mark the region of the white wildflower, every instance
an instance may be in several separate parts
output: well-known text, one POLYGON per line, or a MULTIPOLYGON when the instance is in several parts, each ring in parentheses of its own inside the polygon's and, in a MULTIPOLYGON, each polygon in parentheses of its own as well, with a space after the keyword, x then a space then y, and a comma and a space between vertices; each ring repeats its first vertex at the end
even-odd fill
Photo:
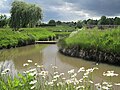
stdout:
POLYGON ((76 86, 76 90, 84 89, 86 87, 82 86, 78 86, 77 88, 76 86))
POLYGON ((35 85, 30 88, 30 89, 34 89, 35 87, 35 85))
POLYGON ((102 89, 108 90, 111 89, 106 86, 102 86, 102 89))
POLYGON ((26 60, 30 63, 33 61, 31 60, 26 60))
POLYGON ((120 86, 120 83, 113 83, 115 84, 113 85, 120 86))
POLYGON ((37 80, 33 80, 35 81, 32 81, 28 84, 36 84, 37 82, 37 80))
POLYGON ((22 65, 24 66, 28 66, 30 64, 26 63, 24 64, 22 65))
POLYGON ((78 70, 78 74, 80 72, 84 72, 86 70, 84 69, 86 68, 82 67, 78 70))
POLYGON ((71 69, 71 70, 67 72, 70 74, 74 73, 74 69, 71 69))

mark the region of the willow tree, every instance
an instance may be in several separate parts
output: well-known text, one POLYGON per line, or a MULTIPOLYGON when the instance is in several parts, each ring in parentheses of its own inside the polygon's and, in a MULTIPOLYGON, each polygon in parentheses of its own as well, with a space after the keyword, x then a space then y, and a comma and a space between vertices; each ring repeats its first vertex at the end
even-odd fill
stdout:
POLYGON ((20 1, 15 1, 12 3, 12 7, 10 13, 11 13, 10 24, 11 28, 15 28, 13 29, 18 30, 20 28, 27 27, 28 26, 32 27, 35 26, 35 25, 38 21, 42 19, 42 11, 40 7, 36 5, 32 4, 30 4, 20 1))

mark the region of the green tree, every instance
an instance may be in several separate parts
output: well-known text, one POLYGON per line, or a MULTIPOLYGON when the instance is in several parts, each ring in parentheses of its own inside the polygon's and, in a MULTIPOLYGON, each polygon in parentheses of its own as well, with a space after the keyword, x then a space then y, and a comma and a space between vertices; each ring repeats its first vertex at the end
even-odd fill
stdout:
POLYGON ((61 25, 63 23, 61 21, 57 21, 56 23, 57 25, 61 25))
POLYGON ((77 22, 77 27, 80 28, 82 28, 82 22, 80 21, 77 22))
POLYGON ((115 17, 114 21, 114 25, 120 25, 120 18, 119 17, 115 17))
POLYGON ((7 16, 5 15, 0 15, 0 26, 2 29, 5 25, 6 27, 8 22, 7 21, 7 16))
POLYGON ((106 16, 102 16, 98 23, 98 25, 106 25, 107 23, 107 21, 106 16))
POLYGON ((50 20, 48 23, 49 25, 56 26, 56 24, 55 20, 50 20))
POLYGON ((11 13, 10 24, 11 28, 15 28, 13 29, 18 30, 20 28, 29 26, 30 27, 34 27, 38 21, 42 19, 42 11, 40 7, 33 4, 28 4, 24 2, 20 1, 15 1, 12 3, 12 7, 10 13, 11 13))

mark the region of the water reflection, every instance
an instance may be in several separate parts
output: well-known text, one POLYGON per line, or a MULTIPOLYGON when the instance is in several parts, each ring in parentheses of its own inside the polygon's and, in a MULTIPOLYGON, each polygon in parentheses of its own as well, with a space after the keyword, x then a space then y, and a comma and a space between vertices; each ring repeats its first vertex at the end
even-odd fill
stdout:
MULTIPOLYGON (((22 47, 14 49, 4 50, 0 51, 0 61, 2 62, 6 60, 12 60, 13 64, 15 65, 15 69, 18 69, 16 70, 21 71, 27 68, 28 67, 23 67, 23 64, 27 62, 28 58, 29 59, 33 60, 33 63, 30 63, 30 67, 34 67, 35 66, 34 63, 38 63, 39 65, 43 64, 48 71, 49 71, 53 70, 51 68, 51 64, 54 65, 58 66, 58 71, 61 72, 67 73, 67 71, 74 68, 76 72, 80 67, 85 67, 87 70, 87 68, 91 68, 95 66, 95 63, 90 61, 86 61, 81 59, 69 57, 63 55, 58 52, 58 50, 57 45, 29 45, 31 46, 22 47)), ((98 70, 93 73, 93 77, 96 82, 100 82, 104 80, 105 81, 109 81, 109 78, 107 77, 102 76, 103 72, 105 72, 109 70, 113 70, 114 71, 120 75, 120 67, 108 65, 106 64, 99 64, 97 67, 100 69, 98 70)), ((120 82, 120 76, 116 77, 114 77, 112 78, 112 82, 120 82)))

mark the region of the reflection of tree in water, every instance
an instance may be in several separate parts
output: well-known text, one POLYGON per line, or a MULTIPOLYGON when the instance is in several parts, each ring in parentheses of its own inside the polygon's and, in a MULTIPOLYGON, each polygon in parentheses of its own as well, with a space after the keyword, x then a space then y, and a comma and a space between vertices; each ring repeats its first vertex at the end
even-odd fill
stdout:
POLYGON ((37 63, 39 63, 39 65, 42 61, 41 57, 42 59, 42 52, 39 51, 41 50, 47 46, 48 45, 31 45, 29 46, 21 47, 12 49, 2 50, 0 52, 0 61, 11 60, 13 60, 15 64, 15 68, 20 69, 26 68, 22 66, 24 65, 23 64, 27 62, 28 59, 32 59, 33 60, 33 63, 31 63, 31 67, 34 63, 34 62, 37 63))
POLYGON ((12 78, 17 75, 17 70, 15 69, 14 62, 11 60, 7 61, 1 61, 0 64, 0 72, 1 74, 4 70, 8 69, 11 70, 7 73, 11 76, 12 76, 12 78))

